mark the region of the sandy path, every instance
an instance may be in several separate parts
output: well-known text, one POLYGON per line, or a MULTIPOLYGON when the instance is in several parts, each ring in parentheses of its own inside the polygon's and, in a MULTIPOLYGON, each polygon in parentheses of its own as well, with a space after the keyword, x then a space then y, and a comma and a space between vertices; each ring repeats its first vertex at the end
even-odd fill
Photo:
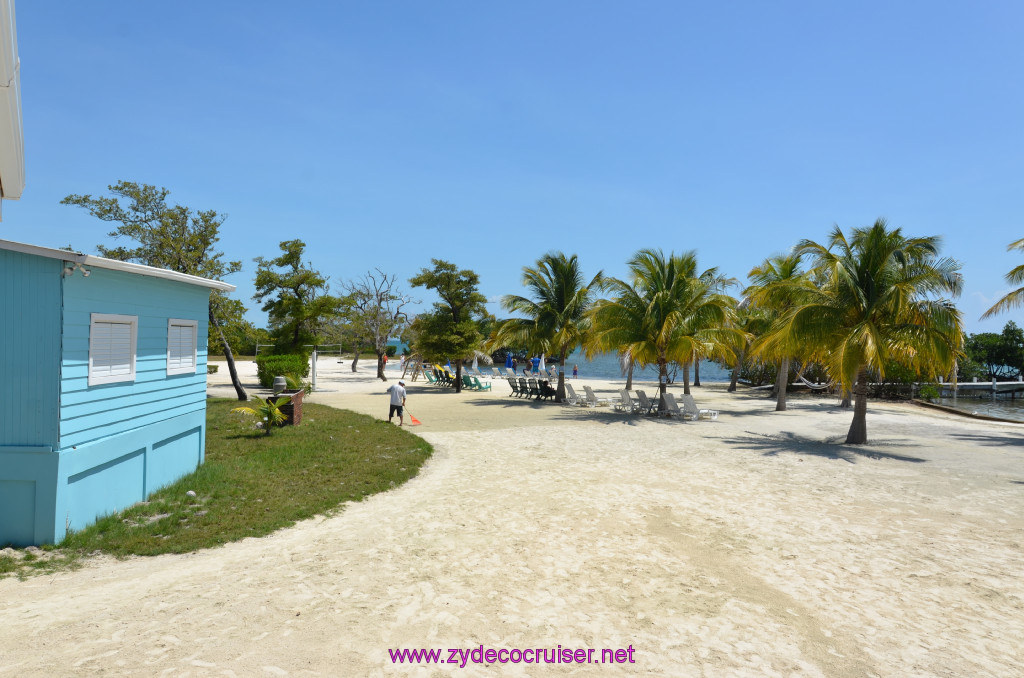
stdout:
MULTIPOLYGON (((795 401, 791 412, 774 414, 768 401, 701 389, 698 400, 724 410, 718 422, 674 423, 515 402, 498 383, 494 393, 455 396, 412 385, 410 403, 437 452, 418 477, 401 488, 268 537, 186 556, 96 562, 83 570, 50 577, 0 581, 0 675, 418 675, 915 676, 1024 676, 1024 451, 1020 426, 981 424, 900 406, 871 406, 868 431, 880 442, 856 451, 822 442, 845 433, 850 415, 818 400, 795 401), (391 665, 387 648, 474 648, 635 648, 635 665, 391 665)), ((312 399, 381 415, 387 401, 373 380, 338 374, 335 388, 312 399)))

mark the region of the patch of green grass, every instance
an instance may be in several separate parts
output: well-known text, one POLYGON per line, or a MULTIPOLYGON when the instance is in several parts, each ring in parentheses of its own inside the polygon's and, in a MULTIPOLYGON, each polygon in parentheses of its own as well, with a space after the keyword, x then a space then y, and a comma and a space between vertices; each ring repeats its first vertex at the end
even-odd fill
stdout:
POLYGON ((19 559, 13 557, 8 555, 0 555, 0 575, 4 575, 17 572, 19 568, 19 559))
POLYGON ((304 519, 331 511, 341 504, 396 487, 416 475, 433 450, 427 442, 401 428, 365 415, 308 403, 304 404, 304 420, 300 426, 276 428, 269 437, 254 429, 251 419, 229 413, 238 403, 233 400, 209 400, 207 416, 206 461, 197 471, 152 494, 147 501, 102 519, 86 529, 70 534, 46 559, 24 551, 19 559, 0 555, 0 576, 9 572, 50 571, 63 565, 74 567, 84 555, 99 552, 120 556, 191 552, 248 537, 260 537, 304 519))
POLYGON ((0 578, 10 575, 15 575, 21 580, 33 574, 50 573, 79 567, 83 556, 77 551, 62 551, 54 547, 48 550, 12 549, 14 555, 0 554, 0 578))

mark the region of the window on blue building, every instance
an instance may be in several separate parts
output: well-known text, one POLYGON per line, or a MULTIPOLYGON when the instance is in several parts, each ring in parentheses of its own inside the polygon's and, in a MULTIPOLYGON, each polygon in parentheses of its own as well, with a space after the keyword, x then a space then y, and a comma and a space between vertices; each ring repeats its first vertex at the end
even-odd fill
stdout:
POLYGON ((184 374, 192 374, 196 373, 197 353, 197 322, 193 320, 169 319, 168 324, 167 359, 167 375, 184 374))
POLYGON ((135 380, 136 368, 137 316, 91 313, 89 344, 89 363, 88 382, 89 386, 135 380))

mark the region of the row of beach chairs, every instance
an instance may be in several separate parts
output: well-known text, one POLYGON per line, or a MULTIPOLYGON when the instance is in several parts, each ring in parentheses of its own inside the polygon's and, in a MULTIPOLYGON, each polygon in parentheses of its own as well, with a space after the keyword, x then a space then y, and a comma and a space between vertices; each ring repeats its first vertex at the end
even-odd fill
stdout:
POLYGON ((587 407, 612 406, 615 410, 631 414, 660 415, 683 419, 696 420, 704 418, 716 421, 719 411, 698 407, 692 395, 684 394, 680 396, 681 407, 672 393, 666 393, 665 398, 666 410, 658 411, 658 399, 651 400, 643 390, 637 390, 635 400, 627 389, 620 389, 618 399, 599 397, 588 384, 584 386, 584 394, 577 394, 570 383, 566 383, 566 404, 587 407))
MULTIPOLYGON (((448 368, 435 365, 432 367, 424 365, 422 369, 425 377, 429 383, 435 385, 443 387, 455 387, 456 377, 448 368)), ((471 374, 469 368, 465 368, 468 373, 462 375, 462 386, 466 389, 480 391, 487 391, 491 389, 491 385, 490 381, 482 381, 490 378, 477 371, 477 375, 471 374)))
POLYGON ((518 377, 508 377, 507 380, 512 390, 509 396, 553 400, 557 393, 546 381, 540 381, 536 378, 518 377))
MULTIPOLYGON (((526 378, 535 378, 548 379, 557 381, 558 377, 557 367, 553 365, 547 366, 546 370, 542 370, 534 373, 531 366, 526 366, 522 371, 522 376, 526 378)), ((495 377, 502 379, 514 378, 518 379, 520 375, 510 368, 503 368, 493 367, 492 371, 495 377)))

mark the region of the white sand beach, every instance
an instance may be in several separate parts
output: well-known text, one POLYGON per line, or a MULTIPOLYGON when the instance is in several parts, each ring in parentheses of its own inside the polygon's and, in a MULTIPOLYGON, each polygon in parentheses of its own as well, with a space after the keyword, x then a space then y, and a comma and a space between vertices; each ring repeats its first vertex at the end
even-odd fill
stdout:
MULTIPOLYGON (((828 399, 794 397, 783 414, 764 396, 726 394, 722 384, 692 389, 699 404, 722 411, 717 421, 680 422, 516 400, 502 380, 490 392, 457 394, 418 382, 409 384, 409 410, 424 424, 411 430, 434 444, 435 452, 418 477, 399 488, 269 536, 189 555, 90 561, 83 570, 21 580, 0 579, 0 676, 377 676, 612 675, 707 676, 1024 676, 1024 425, 979 422, 906 404, 869 403, 867 446, 841 446, 853 413, 828 399), (392 664, 388 648, 475 648, 634 648, 633 664, 392 664)), ((368 362, 354 375, 336 361, 321 361, 314 401, 386 418, 388 398, 368 362)), ((224 365, 211 379, 210 393, 231 396, 224 365)), ((622 383, 589 382, 608 396, 622 383)), ((636 384, 653 395, 657 385, 636 384)))

